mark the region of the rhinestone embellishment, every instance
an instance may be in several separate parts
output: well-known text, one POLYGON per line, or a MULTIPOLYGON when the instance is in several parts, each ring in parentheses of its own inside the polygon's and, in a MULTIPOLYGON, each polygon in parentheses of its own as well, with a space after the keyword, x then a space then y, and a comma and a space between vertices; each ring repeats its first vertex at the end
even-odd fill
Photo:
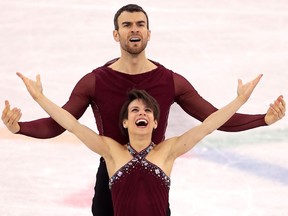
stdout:
POLYGON ((153 141, 147 148, 138 153, 136 150, 134 150, 132 146, 128 143, 127 148, 133 157, 133 159, 131 160, 121 168, 110 178, 109 183, 109 188, 111 189, 113 185, 114 184, 122 178, 130 173, 130 171, 136 167, 136 165, 140 165, 146 172, 148 172, 158 178, 160 178, 164 185, 165 185, 169 190, 171 182, 170 177, 165 174, 158 166, 152 163, 145 158, 148 153, 152 150, 155 145, 153 141))

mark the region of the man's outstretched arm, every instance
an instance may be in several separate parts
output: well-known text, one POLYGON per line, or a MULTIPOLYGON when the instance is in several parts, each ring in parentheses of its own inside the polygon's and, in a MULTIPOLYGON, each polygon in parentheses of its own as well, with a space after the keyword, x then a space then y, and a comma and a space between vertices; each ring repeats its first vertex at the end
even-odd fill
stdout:
MULTIPOLYGON (((55 137, 63 133, 66 130, 55 121, 49 117, 26 122, 19 122, 21 115, 20 109, 10 109, 10 105, 7 101, 3 110, 2 115, 2 120, 4 124, 12 133, 16 133, 36 138, 41 138, 43 139, 55 137)), ((81 117, 86 110, 90 103, 91 97, 91 92, 94 92, 95 84, 95 80, 93 74, 90 73, 85 76, 78 82, 73 90, 69 99, 65 105, 62 108, 66 110, 70 113, 77 119, 81 117)))
MULTIPOLYGON (((174 79, 175 93, 175 97, 176 101, 186 113, 200 121, 203 122, 209 115, 218 110, 210 103, 200 96, 193 86, 183 77, 181 75, 174 73, 173 77, 174 79)), ((219 130, 230 132, 234 132, 247 130, 262 126, 270 125, 276 122, 285 116, 286 109, 286 105, 283 96, 279 96, 272 105, 271 104, 266 114, 245 114, 237 113, 232 116, 224 125, 219 128, 219 130)))

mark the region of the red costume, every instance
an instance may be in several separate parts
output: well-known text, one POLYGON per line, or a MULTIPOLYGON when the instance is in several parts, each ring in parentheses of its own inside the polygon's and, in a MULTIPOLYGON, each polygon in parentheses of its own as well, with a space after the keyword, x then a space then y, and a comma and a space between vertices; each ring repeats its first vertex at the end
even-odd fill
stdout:
MULTIPOLYGON (((82 78, 75 87, 67 103, 63 107, 79 120, 90 104, 96 120, 97 127, 100 135, 104 135, 112 138, 122 144, 127 144, 129 139, 120 132, 118 120, 120 109, 127 96, 127 92, 133 88, 145 90, 157 100, 160 106, 161 111, 157 129, 154 131, 152 140, 156 144, 164 140, 170 106, 175 102, 179 104, 190 116, 202 121, 217 109, 201 97, 190 83, 182 76, 166 68, 159 63, 153 62, 158 68, 145 73, 133 75, 127 74, 112 70, 108 66, 116 60, 112 60, 103 66, 96 69, 82 78)), ((95 215, 113 215, 111 197, 108 186, 108 176, 104 161, 102 159, 98 171, 92 210, 95 215), (109 214, 106 210, 111 211, 109 214), (101 213, 103 208, 104 213, 101 213)), ((50 138, 58 135, 66 130, 57 124, 52 118, 45 118, 29 122, 20 122, 20 134, 38 138, 50 138)), ((232 132, 245 130, 266 125, 263 114, 256 115, 236 114, 219 129, 220 130, 232 132)))
POLYGON ((156 165, 147 160, 146 157, 153 148, 154 144, 153 142, 146 148, 140 152, 138 152, 128 143, 127 147, 133 158, 112 176, 109 181, 109 185, 111 189, 114 211, 115 216, 156 216, 166 216, 166 212, 168 207, 168 202, 170 183, 170 178, 156 165))

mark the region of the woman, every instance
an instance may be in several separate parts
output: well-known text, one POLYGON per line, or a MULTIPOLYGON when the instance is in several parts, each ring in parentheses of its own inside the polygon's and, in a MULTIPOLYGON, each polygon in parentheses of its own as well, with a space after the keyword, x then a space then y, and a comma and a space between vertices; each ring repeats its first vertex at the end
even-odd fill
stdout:
POLYGON ((115 215, 127 216, 131 215, 156 216, 166 215, 166 211, 168 207, 168 201, 170 182, 170 176, 175 159, 191 149, 203 138, 215 130, 227 121, 248 99, 263 75, 260 75, 250 82, 243 84, 241 80, 238 81, 237 97, 231 102, 221 109, 212 114, 201 124, 191 129, 182 135, 168 139, 155 146, 151 140, 153 131, 157 127, 159 116, 159 108, 156 100, 143 90, 132 90, 128 95, 128 99, 121 109, 120 116, 120 121, 124 130, 126 130, 129 137, 129 143, 123 145, 108 137, 98 135, 93 131, 87 127, 79 123, 72 115, 49 100, 42 92, 43 88, 38 74, 35 81, 31 80, 20 73, 17 73, 24 83, 31 96, 47 113, 63 127, 75 135, 89 148, 103 157, 106 163, 110 180, 109 185, 111 190, 115 215))

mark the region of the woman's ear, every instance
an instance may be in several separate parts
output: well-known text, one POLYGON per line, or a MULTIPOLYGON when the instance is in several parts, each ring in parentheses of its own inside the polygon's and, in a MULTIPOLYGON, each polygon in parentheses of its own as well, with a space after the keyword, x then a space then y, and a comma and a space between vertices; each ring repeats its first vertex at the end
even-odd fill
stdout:
POLYGON ((155 130, 157 128, 158 124, 157 120, 155 120, 154 123, 155 123, 154 128, 155 130))
POLYGON ((127 121, 125 119, 122 124, 124 126, 122 127, 126 129, 127 127, 127 121))

